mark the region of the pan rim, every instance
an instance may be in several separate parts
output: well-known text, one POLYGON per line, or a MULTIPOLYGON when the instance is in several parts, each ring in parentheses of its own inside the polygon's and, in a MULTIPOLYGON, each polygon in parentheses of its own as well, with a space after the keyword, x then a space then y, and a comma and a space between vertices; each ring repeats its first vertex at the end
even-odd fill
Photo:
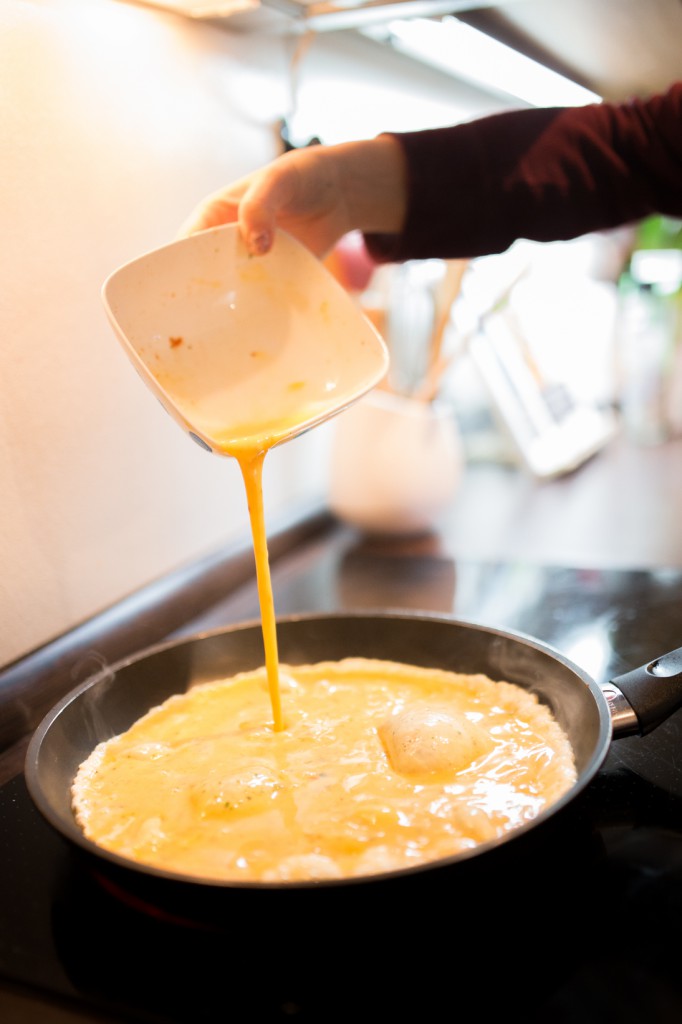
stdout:
POLYGON ((260 619, 253 618, 166 640, 150 645, 100 668, 64 695, 45 715, 32 734, 24 759, 24 776, 29 795, 40 814, 61 836, 87 854, 127 872, 177 884, 195 886, 201 889, 274 891, 347 887, 396 879, 467 862, 515 841, 554 817, 575 800, 593 779, 605 760, 612 738, 611 717, 607 701, 599 685, 582 669, 555 647, 523 631, 501 628, 476 620, 423 611, 385 608, 378 610, 349 610, 293 613, 277 617, 277 628, 288 624, 361 620, 427 622, 459 627, 520 643, 556 660, 583 682, 591 694, 599 719, 598 735, 588 762, 579 771, 577 779, 565 794, 531 820, 494 839, 447 857, 373 874, 335 878, 264 881, 203 877, 165 869, 133 860, 106 849, 86 837, 75 820, 67 826, 45 793, 40 781, 40 764, 44 740, 58 719, 72 703, 97 684, 130 666, 168 651, 197 644, 226 635, 261 629, 260 619))

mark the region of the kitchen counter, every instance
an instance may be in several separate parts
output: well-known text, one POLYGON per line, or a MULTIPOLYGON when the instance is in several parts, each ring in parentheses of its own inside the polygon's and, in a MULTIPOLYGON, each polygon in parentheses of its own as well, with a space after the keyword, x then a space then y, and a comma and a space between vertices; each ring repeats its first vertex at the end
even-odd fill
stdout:
MULTIPOLYGON (((460 992, 493 1015, 508 1011, 538 1024, 678 1023, 682 1016, 679 915, 682 904, 682 713, 678 712, 649 736, 619 739, 559 834, 542 833, 540 851, 526 851, 513 868, 483 861, 478 874, 453 873, 416 893, 366 889, 329 906, 302 901, 277 908, 234 901, 221 928, 166 917, 100 885, 38 814, 28 797, 21 772, 24 740, 6 752, 0 790, 0 1015, 6 1024, 39 1018, 42 1024, 70 1024, 80 1020, 182 1022, 363 1019, 363 1014, 433 1020, 455 1015, 460 992)), ((530 634, 552 645, 601 683, 682 644, 682 570, 680 484, 672 469, 682 452, 677 441, 660 449, 634 450, 618 444, 566 479, 539 484, 503 467, 474 466, 438 533, 409 540, 372 540, 320 513, 273 544, 273 586, 278 616, 314 611, 404 609, 462 618, 530 634)), ((122 657, 122 651, 258 618, 257 587, 237 554, 228 566, 214 567, 147 596, 144 615, 122 608, 75 641, 74 659, 88 649, 122 657)), ((67 680, 76 662, 61 648, 64 675, 46 685, 49 651, 32 663, 44 680, 43 701, 67 680)))
POLYGON ((540 564, 610 568, 682 567, 682 437, 656 445, 635 444, 621 435, 575 471, 552 480, 540 481, 512 466, 481 462, 468 465, 454 505, 443 517, 440 542, 452 556, 485 560, 520 560, 540 564))

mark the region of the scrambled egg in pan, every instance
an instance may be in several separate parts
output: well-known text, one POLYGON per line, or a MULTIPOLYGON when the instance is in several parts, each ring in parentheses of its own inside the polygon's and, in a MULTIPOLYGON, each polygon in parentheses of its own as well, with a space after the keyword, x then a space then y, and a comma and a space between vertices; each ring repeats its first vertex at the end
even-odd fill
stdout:
POLYGON ((575 783, 576 772, 570 743, 548 709, 524 688, 487 678, 372 659, 352 658, 303 666, 281 665, 280 678, 286 705, 284 728, 274 730, 265 668, 197 686, 151 710, 123 734, 101 743, 79 768, 72 790, 74 813, 85 834, 97 844, 133 860, 175 872, 218 880, 279 881, 361 876, 405 868, 453 855, 498 837, 537 816, 575 783))

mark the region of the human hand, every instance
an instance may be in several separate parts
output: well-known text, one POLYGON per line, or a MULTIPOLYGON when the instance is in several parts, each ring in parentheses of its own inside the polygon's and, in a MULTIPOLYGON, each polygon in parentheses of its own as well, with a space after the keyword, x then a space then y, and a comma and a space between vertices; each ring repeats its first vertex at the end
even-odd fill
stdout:
POLYGON ((353 230, 372 231, 399 231, 404 214, 404 172, 401 153, 397 143, 386 135, 374 140, 330 146, 316 145, 288 152, 264 167, 210 195, 198 205, 182 227, 180 234, 187 235, 226 223, 237 222, 246 245, 252 255, 264 254, 271 248, 277 228, 281 228, 294 236, 319 257, 325 257, 343 236, 353 230))

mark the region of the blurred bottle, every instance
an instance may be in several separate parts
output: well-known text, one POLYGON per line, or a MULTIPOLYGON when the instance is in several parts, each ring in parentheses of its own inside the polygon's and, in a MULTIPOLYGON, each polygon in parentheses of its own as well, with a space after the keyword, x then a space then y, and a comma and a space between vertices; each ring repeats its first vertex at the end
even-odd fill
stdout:
POLYGON ((682 428, 682 224, 669 218, 652 217, 642 223, 628 264, 619 281, 619 308, 617 326, 617 349, 620 377, 620 406, 624 429, 633 440, 645 444, 657 444, 679 434, 682 428))

